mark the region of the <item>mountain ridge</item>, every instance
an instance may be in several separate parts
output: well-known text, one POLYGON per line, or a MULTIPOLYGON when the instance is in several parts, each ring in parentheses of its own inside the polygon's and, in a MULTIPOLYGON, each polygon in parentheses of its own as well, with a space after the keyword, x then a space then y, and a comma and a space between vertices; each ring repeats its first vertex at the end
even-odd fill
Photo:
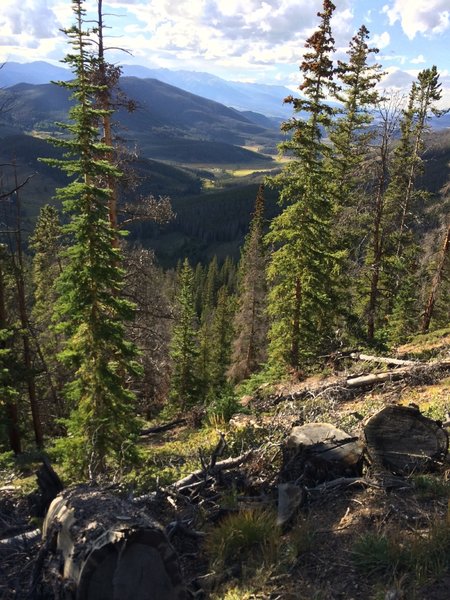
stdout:
MULTIPOLYGON (((287 87, 274 85, 229 81, 205 72, 181 70, 173 70, 125 64, 122 68, 124 77, 137 77, 141 79, 155 79, 174 86, 186 91, 220 103, 242 111, 249 111, 262 114, 269 118, 274 118, 276 123, 281 119, 289 117, 289 112, 283 104, 283 99, 291 92, 287 87)), ((42 61, 35 61, 30 63, 6 62, 0 72, 0 85, 7 88, 20 83, 43 84, 57 80, 66 81, 72 79, 72 74, 68 69, 42 61)))

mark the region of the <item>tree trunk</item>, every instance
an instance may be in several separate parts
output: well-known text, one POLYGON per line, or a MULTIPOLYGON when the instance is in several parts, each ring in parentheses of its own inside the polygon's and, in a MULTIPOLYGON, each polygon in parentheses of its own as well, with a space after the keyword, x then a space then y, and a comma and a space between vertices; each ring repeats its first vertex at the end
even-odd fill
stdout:
MULTIPOLYGON (((19 428, 18 411, 17 405, 12 399, 6 399, 7 430, 8 432, 9 446, 16 456, 22 452, 21 437, 19 428)), ((7 326, 6 311, 4 282, 3 269, 0 264, 0 330, 6 330, 7 326)), ((6 340, 0 340, 0 349, 5 350, 7 344, 6 340)))
POLYGON ((443 244, 441 250, 437 267, 431 286, 424 312, 421 329, 422 333, 428 332, 436 301, 438 289, 443 275, 446 262, 450 247, 450 224, 447 229, 443 244))
POLYGON ((18 299, 19 316, 22 330, 24 365, 25 365, 27 386, 33 425, 34 434, 37 447, 42 449, 43 445, 43 432, 36 389, 32 360, 32 355, 29 337, 30 335, 30 327, 26 302, 24 274, 24 265, 22 247, 21 206, 18 180, 16 167, 14 163, 14 169, 16 192, 17 220, 16 234, 17 256, 17 265, 15 265, 15 276, 18 299))
POLYGON ((52 597, 73 600, 180 600, 186 597, 178 566, 176 555, 159 524, 132 505, 100 489, 87 486, 78 486, 61 494, 52 502, 44 522, 43 531, 44 545, 40 589, 40 598, 52 597))
POLYGON ((381 410, 368 421, 364 430, 369 454, 374 461, 398 474, 405 474, 424 471, 434 468, 444 460, 448 450, 448 434, 439 423, 422 415, 419 410, 413 407, 390 405, 381 410))

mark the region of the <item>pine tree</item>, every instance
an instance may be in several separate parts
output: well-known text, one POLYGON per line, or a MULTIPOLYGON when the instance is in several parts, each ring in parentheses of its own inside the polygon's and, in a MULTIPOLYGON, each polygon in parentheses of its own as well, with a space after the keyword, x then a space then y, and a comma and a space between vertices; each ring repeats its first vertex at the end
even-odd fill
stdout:
POLYGON ((369 143, 373 137, 373 131, 371 127, 373 120, 373 108, 380 102, 380 96, 376 88, 383 74, 380 70, 381 66, 376 63, 370 64, 370 55, 378 53, 378 49, 369 47, 367 41, 369 37, 369 30, 363 24, 351 41, 348 50, 348 62, 338 61, 337 74, 340 86, 335 89, 334 95, 338 101, 342 103, 342 116, 333 123, 330 138, 334 145, 334 151, 331 167, 334 171, 335 193, 340 208, 350 206, 354 208, 356 202, 355 195, 361 181, 360 167, 366 157, 369 143))
POLYGON ((203 306, 202 311, 207 313, 213 309, 217 300, 217 293, 220 286, 219 275, 219 271, 217 257, 214 255, 208 266, 206 277, 203 289, 203 306))
POLYGON ((170 354, 172 362, 172 371, 170 395, 171 400, 183 410, 192 406, 199 401, 199 383, 196 373, 196 366, 198 355, 196 317, 193 285, 194 273, 186 258, 179 273, 178 292, 176 297, 177 311, 176 325, 173 330, 170 354))
POLYGON ((134 395, 126 386, 127 375, 138 372, 135 347, 125 339, 124 323, 133 316, 133 306, 121 297, 124 273, 120 267, 121 256, 116 241, 117 232, 111 226, 109 219, 109 202, 112 191, 107 183, 121 175, 109 161, 111 148, 100 140, 99 124, 104 111, 93 108, 98 89, 94 81, 95 60, 90 52, 92 32, 84 28, 85 13, 81 0, 73 0, 75 24, 65 31, 73 48, 64 61, 71 66, 75 79, 62 85, 70 89, 75 103, 70 112, 71 122, 63 126, 70 135, 70 139, 54 141, 66 149, 66 158, 49 162, 60 167, 74 179, 65 187, 57 190, 57 197, 63 201, 64 209, 70 220, 64 231, 73 241, 66 254, 67 263, 59 280, 59 299, 57 309, 60 321, 59 327, 68 337, 61 358, 75 374, 67 387, 67 394, 74 408, 67 423, 68 436, 60 445, 70 469, 78 475, 94 477, 102 473, 110 466, 118 467, 135 456, 134 436, 138 429, 133 407, 134 395))
POLYGON ((422 155, 424 151, 424 136, 428 128, 428 121, 431 114, 441 115, 441 111, 437 110, 435 104, 442 97, 436 66, 420 72, 416 81, 412 84, 407 107, 403 111, 400 127, 401 131, 400 141, 395 150, 391 172, 391 180, 386 193, 391 226, 388 234, 385 265, 384 270, 389 278, 390 304, 389 328, 392 341, 401 342, 407 335, 416 331, 420 315, 420 241, 417 232, 417 224, 423 217, 429 193, 418 186, 418 177, 423 174, 424 166, 422 155))
POLYGON ((334 96, 342 104, 341 115, 333 121, 331 128, 330 137, 333 144, 333 154, 330 158, 328 166, 332 174, 334 198, 337 205, 333 233, 336 249, 342 252, 346 257, 343 263, 339 284, 341 291, 340 313, 344 318, 343 325, 350 333, 359 337, 359 331, 356 299, 360 288, 360 270, 364 249, 364 239, 367 233, 367 179, 365 166, 375 134, 375 129, 372 125, 374 108, 381 101, 376 86, 382 76, 380 65, 371 61, 371 56, 378 53, 378 49, 368 46, 369 30, 363 25, 352 39, 347 52, 348 58, 346 62, 338 61, 337 74, 339 86, 334 89, 334 96))
POLYGON ((209 375, 208 388, 208 397, 217 396, 224 388, 227 381, 227 372, 230 366, 231 354, 231 344, 233 337, 233 328, 232 326, 235 303, 233 297, 229 295, 226 287, 222 286, 218 293, 217 305, 214 311, 211 328, 211 367, 209 375))
MULTIPOLYGON (((380 309, 380 286, 383 273, 383 265, 386 253, 386 237, 387 229, 390 225, 390 219, 387 210, 386 190, 389 182, 389 171, 393 139, 398 126, 399 108, 397 98, 393 97, 379 106, 378 145, 374 156, 373 167, 373 183, 371 193, 370 213, 371 217, 369 241, 362 278, 367 274, 369 282, 369 287, 365 301, 365 312, 367 328, 367 338, 370 342, 374 342, 378 324, 383 318, 380 309)), ((367 291, 361 285, 363 293, 367 291)))
POLYGON ((15 334, 14 329, 8 321, 7 310, 5 272, 5 266, 6 252, 3 246, 0 247, 0 395, 0 414, 7 433, 9 448, 16 455, 22 453, 22 437, 20 429, 18 404, 19 394, 17 388, 17 377, 15 377, 15 371, 17 370, 18 362, 13 349, 13 341, 15 334))
POLYGON ((62 272, 62 228, 56 208, 45 204, 40 211, 33 234, 29 237, 29 246, 34 252, 32 264, 32 280, 34 288, 34 302, 31 314, 32 326, 36 341, 43 376, 38 380, 39 394, 46 418, 46 426, 50 425, 52 415, 62 417, 67 415, 67 409, 61 401, 61 389, 67 378, 67 372, 56 358, 62 347, 62 336, 56 333, 53 323, 54 306, 57 301, 56 281, 62 272))
POLYGON ((330 23, 335 6, 328 0, 324 0, 322 13, 317 13, 321 20, 319 28, 306 42, 307 51, 300 67, 304 80, 299 89, 307 99, 290 97, 285 100, 292 104, 296 112, 306 111, 310 118, 305 121, 294 117, 282 125, 282 131, 292 132, 292 138, 281 144, 280 149, 292 157, 279 176, 275 177, 271 182, 280 188, 280 203, 288 206, 272 222, 267 242, 273 249, 268 270, 268 277, 271 287, 269 295, 269 313, 272 321, 269 334, 269 357, 272 364, 297 370, 329 344, 335 313, 334 289, 339 255, 333 249, 331 226, 334 214, 334 204, 330 180, 323 158, 329 156, 330 148, 322 139, 322 128, 330 126, 333 110, 325 101, 326 94, 330 92, 334 71, 331 57, 334 47, 330 23))
POLYGON ((254 212, 250 226, 250 229, 245 241, 239 267, 240 274, 239 278, 238 305, 234 321, 234 328, 237 335, 233 344, 232 365, 228 374, 235 382, 247 378, 265 362, 267 354, 267 335, 268 323, 266 310, 267 306, 267 289, 266 276, 267 258, 263 242, 264 234, 264 186, 261 185, 257 194, 254 212))
POLYGON ((417 211, 411 204, 423 201, 428 196, 419 190, 416 183, 419 175, 423 173, 424 136, 429 128, 429 119, 432 114, 439 116, 443 113, 436 108, 436 103, 440 100, 442 95, 437 69, 435 65, 430 69, 424 69, 418 74, 417 81, 413 82, 411 89, 407 108, 403 112, 401 127, 402 133, 400 143, 395 152, 392 177, 392 182, 388 190, 388 194, 390 201, 397 213, 395 221, 397 242, 396 247, 396 256, 400 257, 406 242, 405 236, 411 229, 412 221, 417 211))
POLYGON ((34 252, 32 271, 34 290, 33 318, 38 327, 42 326, 48 328, 50 324, 50 310, 56 299, 55 282, 62 271, 62 229, 56 208, 50 205, 46 205, 41 208, 34 231, 29 240, 29 246, 34 252))
MULTIPOLYGON (((438 257, 431 283, 427 292, 427 296, 422 318, 421 327, 421 332, 424 333, 428 332, 435 310, 439 289, 444 278, 446 270, 448 266, 450 250, 450 224, 447 224, 444 230, 443 240, 438 257)), ((447 306, 447 317, 448 315, 448 304, 447 306)))

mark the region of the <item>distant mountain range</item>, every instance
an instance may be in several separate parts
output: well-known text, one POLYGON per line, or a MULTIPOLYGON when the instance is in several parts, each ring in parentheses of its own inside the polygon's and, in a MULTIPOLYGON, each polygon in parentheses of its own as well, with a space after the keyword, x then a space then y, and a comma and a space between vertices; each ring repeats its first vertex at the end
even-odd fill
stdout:
MULTIPOLYGON (((128 112, 122 108, 117 111, 115 119, 120 125, 118 133, 132 144, 137 144, 142 155, 149 158, 181 164, 217 164, 238 165, 253 162, 270 163, 271 159, 267 154, 274 154, 280 137, 279 129, 268 119, 262 115, 251 112, 243 113, 155 79, 139 79, 135 77, 122 77, 121 88, 125 95, 136 103, 136 111, 128 112)), ((10 97, 11 109, 0 114, 0 135, 29 132, 56 133, 58 129, 55 123, 66 121, 70 104, 68 91, 51 83, 39 84, 20 83, 9 87, 3 92, 10 97)))
MULTIPOLYGON (((155 79, 208 99, 239 110, 260 113, 273 120, 272 125, 278 126, 280 121, 289 117, 290 109, 283 104, 283 99, 291 93, 288 88, 281 86, 227 81, 223 79, 208 73, 182 70, 174 71, 167 69, 151 69, 144 66, 132 65, 123 65, 123 73, 125 77, 137 77, 141 79, 155 79)), ((29 63, 6 62, 0 72, 0 87, 9 87, 20 83, 43 84, 58 80, 66 81, 71 79, 72 75, 69 70, 43 61, 36 61, 29 63)))

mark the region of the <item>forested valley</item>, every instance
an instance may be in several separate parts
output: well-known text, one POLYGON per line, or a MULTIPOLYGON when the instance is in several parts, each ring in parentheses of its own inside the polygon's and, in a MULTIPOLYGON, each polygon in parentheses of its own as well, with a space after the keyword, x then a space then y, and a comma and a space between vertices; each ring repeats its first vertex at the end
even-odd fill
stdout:
POLYGON ((290 114, 277 132, 273 121, 247 116, 150 79, 141 84, 107 61, 101 0, 96 24, 87 19, 82 0, 73 0, 73 26, 66 30, 71 80, 37 86, 25 84, 0 90, 0 363, 0 598, 58 598, 369 599, 446 599, 450 577, 450 495, 447 429, 450 425, 450 191, 449 184, 450 134, 434 125, 445 116, 438 67, 421 70, 406 96, 380 87, 383 70, 364 24, 349 42, 345 61, 335 59, 332 0, 325 0, 299 68, 299 93, 283 99, 290 114))

